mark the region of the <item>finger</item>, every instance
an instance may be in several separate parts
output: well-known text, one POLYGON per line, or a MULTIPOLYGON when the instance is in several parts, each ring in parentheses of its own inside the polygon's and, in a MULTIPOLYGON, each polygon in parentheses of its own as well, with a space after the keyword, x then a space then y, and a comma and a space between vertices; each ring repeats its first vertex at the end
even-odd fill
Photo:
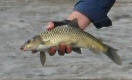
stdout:
POLYGON ((48 52, 50 56, 54 56, 56 52, 57 47, 56 49, 56 47, 53 47, 49 49, 48 52))
POLYGON ((66 47, 64 43, 62 43, 59 45, 58 53, 61 57, 62 56, 65 54, 66 47))
POLYGON ((53 22, 49 22, 47 28, 49 30, 53 29, 54 27, 54 23, 53 22))
POLYGON ((72 47, 69 45, 67 45, 66 48, 66 53, 68 54, 72 52, 72 47))

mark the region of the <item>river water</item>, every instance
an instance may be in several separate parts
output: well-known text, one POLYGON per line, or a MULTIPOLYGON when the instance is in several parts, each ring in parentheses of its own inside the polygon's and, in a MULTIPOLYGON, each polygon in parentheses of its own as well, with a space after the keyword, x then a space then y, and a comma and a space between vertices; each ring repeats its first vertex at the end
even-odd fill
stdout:
POLYGON ((104 55, 98 55, 94 54, 88 50, 82 49, 84 53, 80 55, 75 53, 69 54, 70 55, 60 56, 56 55, 51 57, 47 53, 47 57, 46 66, 42 67, 39 60, 39 54, 32 54, 29 52, 23 52, 19 50, 19 47, 28 39, 29 39, 39 32, 45 30, 47 22, 47 21, 54 20, 59 20, 66 19, 67 16, 71 13, 76 0, 0 0, 0 80, 33 80, 50 79, 48 80, 55 79, 95 79, 106 80, 110 79, 121 80, 132 79, 132 24, 132 1, 130 0, 118 0, 110 12, 109 15, 113 22, 113 26, 112 26, 108 28, 97 29, 92 25, 88 28, 85 30, 88 32, 101 39, 101 40, 117 49, 118 49, 118 54, 121 56, 123 63, 121 66, 119 66, 115 64, 104 55))

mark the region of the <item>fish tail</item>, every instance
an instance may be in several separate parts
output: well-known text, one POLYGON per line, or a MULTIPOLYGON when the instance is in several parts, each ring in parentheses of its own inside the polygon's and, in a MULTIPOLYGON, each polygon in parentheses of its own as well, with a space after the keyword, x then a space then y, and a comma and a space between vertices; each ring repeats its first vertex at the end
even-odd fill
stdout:
POLYGON ((122 63, 120 57, 116 52, 117 52, 117 49, 111 48, 113 47, 108 46, 108 48, 106 52, 104 54, 108 56, 112 61, 119 65, 123 64, 122 63))

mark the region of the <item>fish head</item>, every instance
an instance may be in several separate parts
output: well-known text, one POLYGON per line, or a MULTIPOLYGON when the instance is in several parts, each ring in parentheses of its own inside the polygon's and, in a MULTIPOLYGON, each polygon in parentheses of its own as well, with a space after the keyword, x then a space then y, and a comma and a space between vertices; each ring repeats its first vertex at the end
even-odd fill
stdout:
POLYGON ((41 42, 41 37, 38 35, 36 36, 31 39, 27 41, 22 45, 20 49, 24 51, 32 51, 37 50, 37 49, 41 42))

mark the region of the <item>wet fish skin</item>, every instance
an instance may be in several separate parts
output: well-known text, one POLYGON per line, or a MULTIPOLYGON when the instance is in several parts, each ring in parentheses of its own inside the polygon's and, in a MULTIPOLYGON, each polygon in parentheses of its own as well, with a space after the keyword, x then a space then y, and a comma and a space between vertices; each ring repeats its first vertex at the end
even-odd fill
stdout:
POLYGON ((71 21, 70 23, 70 21, 65 25, 57 26, 57 27, 49 31, 46 31, 42 32, 31 40, 28 44, 28 42, 24 45, 24 49, 27 50, 33 50, 41 51, 45 49, 45 50, 49 48, 54 46, 58 46, 59 44, 63 42, 64 43, 67 45, 71 45, 74 48, 88 48, 92 50, 93 52, 97 52, 99 53, 101 52, 108 56, 111 60, 117 64, 121 65, 122 63, 120 58, 117 54, 115 49, 105 44, 92 35, 86 32, 85 32, 79 28, 78 29, 75 25, 74 27, 75 21, 71 21), (31 47, 30 45, 30 49, 27 46, 29 46, 29 43, 31 46, 32 43, 32 45, 31 47), (32 49, 31 48, 32 47, 33 47, 32 49))
MULTIPOLYGON (((45 47, 50 47, 59 45, 61 42, 62 42, 68 45, 72 45, 72 47, 83 48, 90 48, 95 50, 99 52, 99 51, 104 52, 107 50, 107 46, 105 45, 100 41, 91 35, 78 28, 70 27, 69 28, 66 24, 65 26, 57 27, 50 31, 47 31, 40 33, 40 36, 43 42, 45 42, 42 44, 47 46, 45 47)), ((43 46, 39 47, 40 48, 43 46)))

